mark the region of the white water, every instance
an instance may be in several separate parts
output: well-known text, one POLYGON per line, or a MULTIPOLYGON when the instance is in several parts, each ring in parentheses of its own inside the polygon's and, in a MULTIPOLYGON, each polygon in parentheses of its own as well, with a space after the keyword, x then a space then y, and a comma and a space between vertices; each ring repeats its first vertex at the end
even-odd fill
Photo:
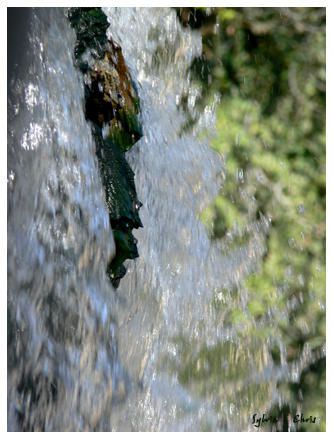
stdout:
POLYGON ((197 127, 187 134, 181 134, 186 117, 177 106, 182 94, 188 94, 194 103, 198 90, 190 82, 188 70, 192 59, 201 53, 201 37, 199 33, 183 29, 177 19, 175 11, 167 9, 106 9, 110 23, 109 34, 120 44, 133 77, 138 82, 142 111, 143 137, 127 155, 136 176, 136 185, 139 198, 144 203, 140 213, 144 227, 136 233, 140 256, 137 261, 128 263, 129 270, 119 289, 120 302, 116 314, 121 317, 118 334, 121 357, 134 379, 141 383, 143 389, 134 391, 114 423, 115 428, 141 430, 200 430, 203 426, 218 430, 223 414, 212 410, 213 399, 202 400, 181 386, 177 378, 163 363, 180 360, 174 337, 183 337, 196 350, 216 343, 228 336, 223 329, 223 323, 211 304, 215 292, 239 283, 255 266, 263 250, 262 233, 267 224, 249 225, 253 238, 247 246, 228 253, 222 244, 212 244, 203 225, 198 218, 200 211, 214 199, 223 181, 223 164, 221 159, 209 146, 209 139, 199 133, 212 131, 214 126, 214 110, 206 107, 197 127))
POLYGON ((84 118, 83 105, 83 81, 73 64, 74 33, 70 29, 63 10, 40 10, 32 20, 33 33, 30 38, 31 56, 11 84, 13 100, 9 103, 8 170, 9 177, 8 264, 8 280, 9 322, 16 333, 14 346, 10 346, 10 353, 8 383, 8 429, 20 429, 15 415, 17 411, 24 413, 26 418, 22 427, 28 430, 30 425, 47 430, 75 430, 103 428, 102 416, 111 406, 112 387, 117 378, 114 373, 117 369, 111 313, 111 300, 113 292, 105 273, 106 263, 114 251, 114 246, 90 129, 84 118), (22 379, 34 382, 34 391, 42 395, 37 406, 32 403, 31 391, 23 399, 15 388, 22 379), (51 398, 52 386, 57 386, 57 399, 51 398))
MULTIPOLYGON (((186 116, 178 106, 182 94, 188 94, 193 105, 199 90, 189 81, 188 68, 193 58, 201 53, 201 35, 181 27, 174 11, 167 9, 104 8, 110 22, 109 34, 122 46, 124 56, 139 91, 144 135, 127 155, 134 172, 138 196, 143 204, 140 214, 144 228, 135 232, 140 256, 136 261, 127 261, 128 271, 117 292, 113 290, 105 274, 107 262, 115 250, 90 128, 83 113, 83 79, 73 65, 74 36, 62 10, 41 10, 33 19, 33 32, 30 43, 32 54, 25 70, 13 78, 9 120, 8 198, 9 202, 8 239, 8 282, 9 320, 15 335, 9 354, 8 397, 9 430, 32 428, 51 430, 108 430, 180 431, 209 429, 218 430, 247 430, 251 413, 266 409, 279 397, 276 387, 277 380, 299 371, 299 364, 290 371, 283 361, 280 369, 274 368, 268 347, 256 344, 256 340, 241 340, 234 327, 224 325, 225 316, 235 307, 246 313, 246 290, 241 286, 245 276, 257 268, 264 250, 263 237, 270 224, 265 219, 247 226, 251 239, 244 246, 232 249, 227 242, 212 243, 199 219, 200 212, 214 199, 223 181, 223 159, 211 150, 207 132, 213 133, 214 108, 205 108, 195 128, 185 134, 182 129, 186 116), (229 343, 231 347, 221 365, 221 378, 213 383, 207 378, 207 389, 200 389, 195 383, 184 386, 179 377, 185 359, 195 357, 200 351, 229 343), (245 376, 230 382, 223 376, 242 361, 246 363, 245 376), (34 404, 31 390, 17 392, 21 380, 31 380, 39 397, 38 405, 34 404), (256 399, 256 386, 264 388, 265 401, 256 399), (223 304, 222 311, 213 304, 216 298, 223 304), (23 413, 23 424, 18 423, 17 412, 23 413)), ((207 367, 198 361, 197 370, 207 367)))

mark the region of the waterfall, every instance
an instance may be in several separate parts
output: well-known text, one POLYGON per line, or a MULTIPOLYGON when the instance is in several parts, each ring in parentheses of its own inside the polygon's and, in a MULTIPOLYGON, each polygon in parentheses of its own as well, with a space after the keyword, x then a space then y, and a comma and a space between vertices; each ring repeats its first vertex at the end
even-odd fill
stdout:
POLYGON ((256 270, 265 251, 264 238, 271 224, 265 217, 246 226, 249 237, 242 245, 232 246, 228 240, 212 242, 199 214, 214 200, 224 180, 224 161, 210 146, 214 131, 214 103, 199 113, 194 106, 201 89, 190 80, 189 68, 193 59, 202 52, 200 32, 181 27, 174 10, 167 8, 103 8, 110 24, 107 32, 121 47, 139 95, 143 136, 126 155, 135 175, 136 190, 143 205, 139 213, 144 227, 134 231, 140 257, 126 262, 128 272, 115 291, 106 274, 106 268, 115 248, 91 127, 85 118, 83 76, 74 64, 75 35, 68 22, 65 10, 60 8, 38 8, 26 11, 26 51, 15 58, 9 78, 8 155, 8 430, 82 431, 183 431, 248 429, 250 416, 279 400, 277 380, 299 374, 300 365, 275 367, 269 353, 270 343, 280 344, 282 357, 285 348, 278 334, 263 347, 257 339, 241 340, 234 326, 225 323, 226 316, 234 309, 246 314, 246 290, 242 283, 247 275, 256 270), (223 358, 219 380, 213 382, 207 369, 207 390, 185 378, 205 371, 207 365, 201 353, 216 348, 223 358), (229 382, 230 370, 241 368, 245 375, 229 382), (194 126, 185 128, 189 113, 199 119, 194 126), (181 107, 182 96, 188 96, 187 110, 181 107), (185 363, 193 361, 192 369, 184 369, 185 363))
POLYGON ((166 8, 150 9, 104 8, 111 24, 107 32, 122 46, 125 59, 138 86, 142 110, 143 137, 128 154, 128 159, 136 175, 136 185, 139 198, 143 203, 140 214, 145 228, 135 233, 141 258, 128 264, 128 273, 120 287, 117 314, 120 319, 118 333, 121 358, 141 386, 141 390, 133 391, 125 409, 120 408, 119 429, 127 429, 129 417, 133 430, 199 430, 205 425, 218 430, 224 415, 212 410, 213 400, 204 401, 182 387, 178 381, 175 373, 170 373, 170 363, 179 361, 177 339, 183 339, 195 351, 204 346, 230 337, 212 303, 215 292, 239 283, 255 266, 264 250, 262 238, 268 222, 264 221, 247 226, 253 235, 248 244, 231 252, 226 250, 221 243, 213 244, 199 218, 200 212, 214 199, 223 181, 224 168, 222 159, 208 145, 214 125, 214 107, 207 107, 200 117, 197 126, 185 133, 182 128, 186 121, 186 114, 178 106, 183 94, 189 95, 189 101, 194 103, 199 90, 189 79, 189 66, 194 57, 201 53, 201 38, 199 33, 182 28, 174 11, 166 8))
POLYGON ((9 99, 8 171, 9 175, 8 200, 8 292, 9 314, 8 395, 8 429, 13 430, 19 429, 60 430, 110 429, 103 424, 102 412, 109 410, 115 383, 121 374, 114 342, 114 322, 111 316, 113 291, 105 272, 108 261, 115 250, 90 128, 85 120, 83 106, 83 81, 73 64, 73 51, 75 36, 62 9, 38 9, 31 12, 27 55, 23 65, 23 59, 11 76, 9 99))

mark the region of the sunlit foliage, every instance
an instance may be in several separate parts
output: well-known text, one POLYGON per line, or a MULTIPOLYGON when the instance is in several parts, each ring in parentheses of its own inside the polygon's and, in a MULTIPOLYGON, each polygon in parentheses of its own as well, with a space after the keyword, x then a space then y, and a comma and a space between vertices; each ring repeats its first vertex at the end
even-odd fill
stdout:
MULTIPOLYGON (((321 417, 320 424, 302 425, 300 430, 325 429, 325 181, 325 35, 326 12, 324 8, 179 8, 178 14, 184 26, 200 29, 203 36, 203 55, 193 63, 192 74, 203 90, 198 105, 202 107, 218 94, 220 100, 217 110, 217 135, 212 146, 226 158, 226 180, 216 200, 203 214, 202 218, 207 225, 213 239, 224 239, 232 230, 242 231, 246 224, 263 216, 272 222, 267 236, 265 256, 258 271, 246 279, 248 317, 236 310, 228 317, 236 322, 249 320, 239 334, 241 338, 252 337, 258 327, 250 322, 266 322, 262 329, 269 333, 271 319, 281 319, 274 323, 274 331, 278 331, 287 347, 286 360, 290 365, 307 349, 313 362, 304 368, 298 382, 280 383, 286 397, 285 405, 276 405, 273 412, 284 417, 300 408, 321 417)), ((270 353, 276 363, 281 362, 280 353, 272 348, 270 353)))

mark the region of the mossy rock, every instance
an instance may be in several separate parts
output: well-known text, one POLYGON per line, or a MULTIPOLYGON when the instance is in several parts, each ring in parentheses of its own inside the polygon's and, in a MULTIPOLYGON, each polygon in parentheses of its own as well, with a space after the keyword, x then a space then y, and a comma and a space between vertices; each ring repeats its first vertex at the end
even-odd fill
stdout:
POLYGON ((74 53, 77 60, 79 59, 87 49, 95 51, 100 57, 103 54, 107 40, 106 31, 109 25, 106 16, 100 8, 96 7, 75 7, 68 10, 68 17, 72 27, 75 29, 77 40, 74 53))
POLYGON ((75 58, 78 66, 85 76, 85 109, 87 118, 100 127, 109 126, 109 135, 114 138, 113 130, 116 129, 117 136, 121 138, 121 146, 127 151, 142 135, 141 127, 138 119, 139 109, 139 98, 124 59, 120 46, 106 36, 106 31, 109 25, 106 16, 100 8, 71 8, 68 14, 69 20, 77 35, 77 41, 75 49, 75 58))
POLYGON ((96 152, 98 159, 103 183, 105 188, 106 200, 110 215, 111 224, 115 229, 123 228, 124 230, 141 227, 143 227, 138 212, 141 204, 137 197, 134 180, 134 173, 130 167, 120 146, 115 143, 110 139, 103 139, 102 135, 100 130, 94 130, 94 135, 96 142, 96 152))
POLYGON ((142 135, 141 125, 138 118, 139 110, 139 98, 127 67, 120 47, 113 41, 107 38, 106 31, 109 25, 107 18, 100 8, 69 8, 68 17, 72 26, 76 30, 77 40, 75 48, 75 56, 78 68, 84 73, 85 83, 85 110, 86 118, 94 124, 92 130, 96 145, 96 151, 105 192, 110 219, 116 246, 116 254, 113 260, 109 263, 107 271, 114 286, 117 287, 126 270, 123 263, 126 259, 133 259, 139 256, 137 248, 137 242, 132 233, 133 228, 143 227, 138 212, 142 204, 137 197, 134 180, 134 174, 125 158, 125 154, 142 135))

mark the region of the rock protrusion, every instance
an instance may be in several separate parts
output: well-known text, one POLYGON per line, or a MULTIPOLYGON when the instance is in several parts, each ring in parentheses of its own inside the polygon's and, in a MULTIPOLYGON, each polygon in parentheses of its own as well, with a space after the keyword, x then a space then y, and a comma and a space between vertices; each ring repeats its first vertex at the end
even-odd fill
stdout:
POLYGON ((68 14, 69 20, 76 33, 77 39, 74 53, 77 65, 84 75, 85 89, 85 113, 87 120, 91 121, 93 125, 92 131, 96 144, 96 150, 110 216, 110 221, 116 245, 116 254, 108 267, 108 273, 113 284, 116 288, 126 272, 123 262, 127 259, 133 259, 138 257, 137 242, 132 233, 133 228, 143 227, 139 215, 139 209, 142 205, 137 197, 134 180, 134 174, 125 158, 125 154, 142 135, 139 119, 139 98, 124 59, 121 48, 113 41, 107 37, 106 32, 109 25, 106 16, 100 8, 70 8, 68 14))

